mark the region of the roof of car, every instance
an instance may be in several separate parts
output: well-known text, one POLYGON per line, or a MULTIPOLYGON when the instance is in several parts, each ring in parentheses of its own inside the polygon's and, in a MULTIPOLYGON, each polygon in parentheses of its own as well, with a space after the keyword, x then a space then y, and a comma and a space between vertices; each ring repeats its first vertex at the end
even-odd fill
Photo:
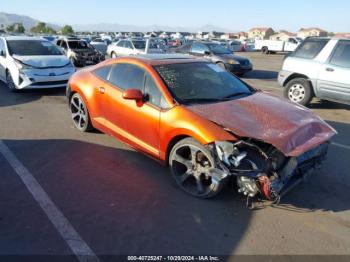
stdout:
POLYGON ((5 38, 3 39, 10 40, 17 40, 21 41, 30 40, 39 40, 37 41, 42 40, 40 41, 45 40, 45 41, 47 40, 41 37, 24 36, 5 36, 7 35, 1 37, 5 38))
POLYGON ((130 58, 143 61, 145 63, 152 65, 162 65, 169 64, 184 63, 201 62, 205 62, 206 60, 196 58, 196 57, 190 55, 176 54, 142 54, 144 55, 139 55, 131 57, 128 58, 130 58))

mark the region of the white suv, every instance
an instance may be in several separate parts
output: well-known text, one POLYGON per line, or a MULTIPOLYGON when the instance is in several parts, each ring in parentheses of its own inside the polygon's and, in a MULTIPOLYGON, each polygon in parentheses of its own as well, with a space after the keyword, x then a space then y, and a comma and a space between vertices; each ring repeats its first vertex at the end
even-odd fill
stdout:
POLYGON ((285 97, 294 102, 304 105, 308 105, 314 96, 324 100, 328 100, 348 104, 350 104, 350 39, 307 38, 295 51, 285 59, 282 70, 279 74, 278 80, 280 85, 284 87, 284 93, 285 97))
POLYGON ((46 88, 65 87, 70 77, 76 70, 74 66, 71 62, 59 49, 56 45, 46 40, 41 38, 13 36, 7 36, 5 37, 0 37, 0 80, 6 83, 11 91, 28 88, 46 88))

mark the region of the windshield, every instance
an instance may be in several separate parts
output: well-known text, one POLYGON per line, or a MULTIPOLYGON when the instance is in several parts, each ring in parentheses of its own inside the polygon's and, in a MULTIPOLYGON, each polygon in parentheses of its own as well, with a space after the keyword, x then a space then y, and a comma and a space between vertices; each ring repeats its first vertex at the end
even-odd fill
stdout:
POLYGON ((76 40, 78 41, 69 41, 68 44, 71 49, 88 49, 89 47, 87 42, 80 40, 81 41, 76 40))
POLYGON ((62 53, 55 45, 48 41, 44 40, 8 40, 7 43, 10 55, 29 56, 41 56, 58 55, 62 55, 62 53))
POLYGON ((229 50, 225 47, 220 44, 211 43, 209 44, 208 45, 208 46, 211 52, 213 52, 215 54, 231 54, 230 50, 229 50))
POLYGON ((211 63, 199 62, 193 63, 174 64, 155 66, 155 68, 165 82, 169 90, 176 100, 180 103, 186 104, 218 102, 230 100, 244 96, 251 95, 253 90, 237 78, 220 67, 211 63))
POLYGON ((139 40, 137 41, 132 41, 133 44, 136 49, 145 49, 146 45, 146 42, 144 41, 139 40))

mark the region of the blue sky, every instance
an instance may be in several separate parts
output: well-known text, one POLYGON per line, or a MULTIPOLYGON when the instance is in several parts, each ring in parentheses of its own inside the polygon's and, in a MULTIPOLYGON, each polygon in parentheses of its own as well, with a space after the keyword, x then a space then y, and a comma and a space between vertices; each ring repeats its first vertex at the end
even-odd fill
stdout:
POLYGON ((45 0, 1 0, 0 11, 28 15, 40 20, 62 24, 80 24, 113 23, 139 25, 153 25, 197 27, 209 24, 224 28, 231 31, 246 30, 254 26, 272 26, 275 30, 282 29, 295 31, 302 27, 314 26, 323 28, 329 31, 341 32, 350 31, 350 0, 334 0, 330 1, 320 0, 291 0, 287 1, 269 0, 260 0, 236 1, 222 0, 218 1, 210 0, 122 0, 45 0))

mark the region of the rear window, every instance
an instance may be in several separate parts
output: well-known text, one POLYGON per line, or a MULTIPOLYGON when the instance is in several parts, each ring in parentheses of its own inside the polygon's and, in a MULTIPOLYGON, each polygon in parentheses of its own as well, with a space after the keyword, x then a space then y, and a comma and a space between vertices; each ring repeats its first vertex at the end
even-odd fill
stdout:
POLYGON ((295 51, 292 55, 292 56, 302 58, 308 59, 312 59, 316 57, 321 51, 325 46, 328 43, 329 39, 308 39, 310 40, 305 40, 295 51))

